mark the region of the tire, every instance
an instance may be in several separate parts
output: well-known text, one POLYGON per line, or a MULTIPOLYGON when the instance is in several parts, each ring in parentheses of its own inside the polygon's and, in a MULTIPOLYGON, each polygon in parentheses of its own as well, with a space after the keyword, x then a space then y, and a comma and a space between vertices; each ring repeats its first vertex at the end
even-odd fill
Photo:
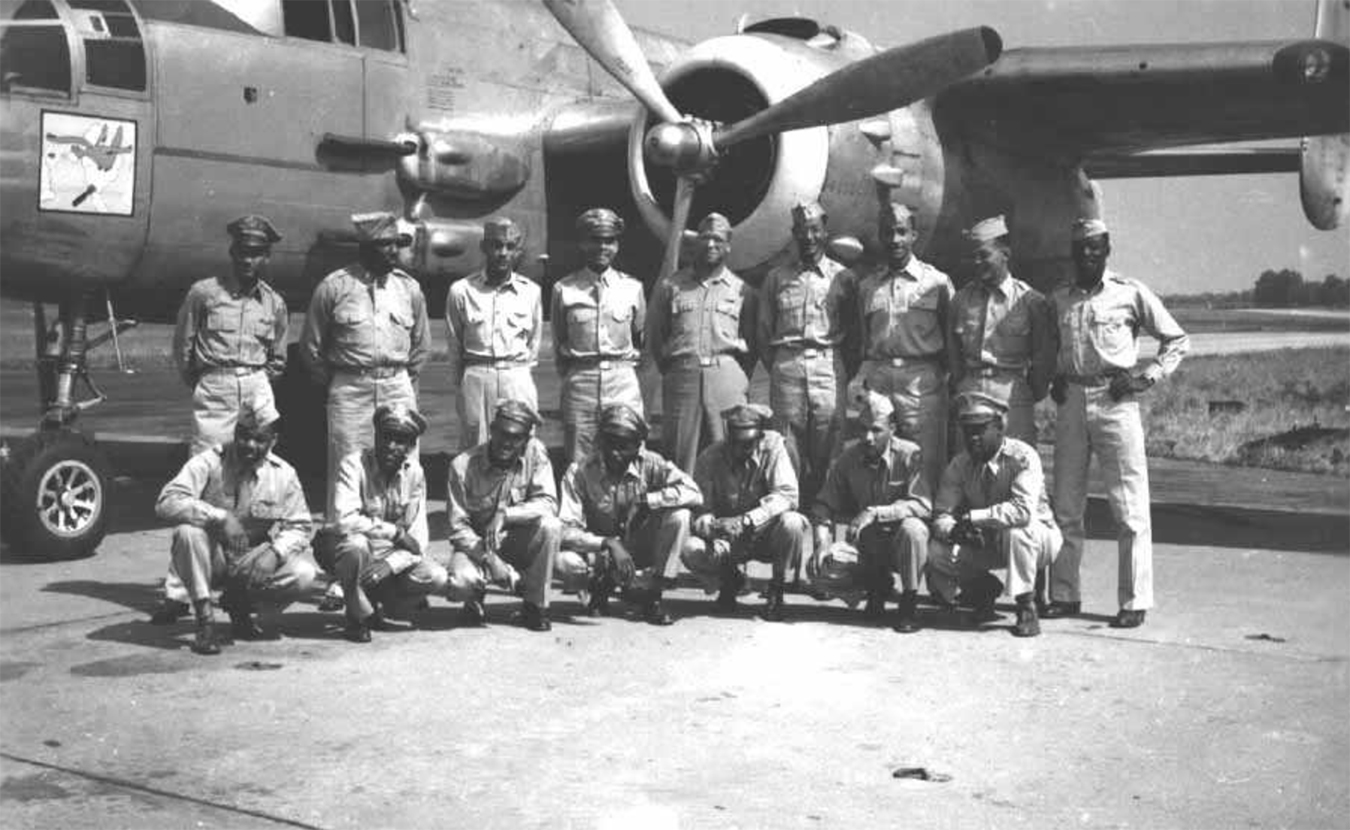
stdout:
POLYGON ((0 491, 0 531, 15 554, 30 559, 59 560, 81 558, 93 554, 106 534, 110 513, 112 479, 107 459, 93 440, 77 431, 63 429, 40 432, 8 445, 3 458, 3 487, 0 491))

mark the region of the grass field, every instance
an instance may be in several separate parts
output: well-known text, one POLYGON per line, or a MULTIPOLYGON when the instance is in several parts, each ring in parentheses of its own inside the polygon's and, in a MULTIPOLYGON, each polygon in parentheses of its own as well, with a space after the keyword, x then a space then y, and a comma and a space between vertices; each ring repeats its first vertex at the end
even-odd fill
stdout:
POLYGON ((1227 332, 1350 331, 1350 313, 1344 310, 1310 309, 1281 310, 1277 309, 1214 309, 1179 307, 1170 310, 1184 330, 1190 333, 1227 332))

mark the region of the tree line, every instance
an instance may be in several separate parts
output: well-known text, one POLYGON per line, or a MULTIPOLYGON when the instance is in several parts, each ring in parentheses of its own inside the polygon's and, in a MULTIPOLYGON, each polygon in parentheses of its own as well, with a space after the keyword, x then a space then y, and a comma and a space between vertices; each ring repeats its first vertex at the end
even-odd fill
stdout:
POLYGON ((1350 281, 1335 274, 1328 274, 1321 280, 1305 280, 1301 273, 1292 269, 1267 269, 1261 273, 1251 289, 1229 292, 1209 292, 1185 295, 1172 295, 1167 298, 1169 304, 1215 308, 1238 307, 1293 308, 1304 307, 1350 308, 1350 281))

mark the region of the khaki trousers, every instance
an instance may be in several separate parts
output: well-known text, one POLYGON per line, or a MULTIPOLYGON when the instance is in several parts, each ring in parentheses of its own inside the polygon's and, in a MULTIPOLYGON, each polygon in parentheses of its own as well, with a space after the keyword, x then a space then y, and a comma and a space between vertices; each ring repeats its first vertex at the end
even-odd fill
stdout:
POLYGON ((1027 527, 984 530, 990 543, 980 547, 956 545, 934 539, 929 542, 927 579, 930 592, 953 604, 961 584, 990 570, 1007 569, 1006 593, 1013 597, 1034 592, 1037 570, 1053 563, 1064 539, 1058 528, 1044 523, 1034 522, 1027 527))
POLYGON ((644 413, 643 399, 634 365, 624 361, 614 361, 606 368, 598 366, 571 369, 564 375, 560 398, 564 435, 564 457, 570 461, 582 461, 588 456, 592 448, 602 406, 620 403, 629 405, 640 414, 644 413))
POLYGON ((799 455, 802 504, 810 504, 823 481, 833 455, 838 446, 846 408, 847 379, 842 358, 833 350, 823 350, 807 358, 801 350, 778 348, 770 373, 770 405, 778 422, 795 440, 799 455))
MULTIPOLYGON (((554 515, 541 517, 528 523, 507 528, 499 553, 502 560, 516 568, 522 575, 523 596, 525 601, 540 608, 548 608, 553 567, 559 551, 562 533, 561 521, 554 515)), ((478 599, 487 586, 488 573, 465 552, 457 551, 451 554, 448 567, 449 577, 447 596, 453 601, 468 601, 478 599)))
MULTIPOLYGON (((688 544, 691 512, 687 507, 650 512, 636 527, 629 528, 623 540, 626 548, 633 557, 636 571, 632 583, 618 587, 642 590, 665 588, 665 580, 674 580, 678 575, 680 554, 688 544)), ((592 571, 592 562, 595 555, 564 549, 559 552, 553 575, 560 580, 563 593, 574 593, 587 588, 592 571)))
POLYGON ((375 612, 374 601, 380 602, 388 616, 403 618, 422 597, 445 592, 448 576, 444 567, 424 555, 411 567, 384 580, 369 593, 360 583, 360 575, 372 562, 386 557, 394 548, 388 540, 375 540, 358 533, 340 534, 323 532, 316 539, 316 555, 325 569, 336 576, 344 591, 347 618, 356 621, 364 620, 375 612))
POLYGON ((900 435, 919 444, 922 451, 925 480, 934 491, 947 462, 946 441, 946 402, 945 373, 935 361, 921 360, 895 366, 884 360, 866 360, 860 372, 871 390, 889 397, 894 405, 900 435))
POLYGON ((772 563, 774 581, 781 584, 811 556, 814 548, 812 529, 808 518, 795 511, 787 511, 776 517, 744 539, 728 544, 723 540, 710 540, 692 535, 681 554, 683 565, 703 582, 705 590, 710 593, 719 589, 725 573, 751 560, 772 563))
POLYGON ((246 408, 255 413, 270 414, 276 411, 272 386, 265 372, 261 368, 244 374, 236 374, 230 371, 206 371, 199 378, 194 388, 193 401, 193 430, 190 453, 195 455, 208 449, 232 441, 238 414, 246 408))
POLYGON ((1005 435, 1025 442, 1034 448, 1038 442, 1034 411, 1035 404, 1030 387, 1025 378, 1025 370, 1009 370, 990 375, 966 375, 956 384, 955 395, 973 391, 989 395, 1009 407, 1005 417, 1005 435))
POLYGON ((328 448, 327 462, 326 515, 329 522, 336 521, 334 501, 337 472, 342 458, 353 451, 374 447, 373 416, 378 406, 400 404, 416 409, 416 393, 406 371, 400 371, 388 377, 379 378, 357 372, 337 370, 333 375, 328 391, 327 404, 328 448))
POLYGON ((687 473, 692 473, 698 453, 703 446, 723 439, 725 434, 721 411, 748 401, 748 380, 739 363, 730 356, 715 357, 713 365, 702 367, 696 358, 676 359, 662 378, 663 408, 663 449, 666 455, 687 473))
POLYGON ((460 450, 467 450, 488 440, 491 424, 498 402, 504 400, 513 400, 527 403, 533 411, 538 412, 538 400, 537 389, 529 366, 514 363, 507 365, 479 364, 467 365, 458 385, 459 395, 456 402, 459 419, 460 450))
MULTIPOLYGON (((164 588, 166 600, 184 603, 210 599, 213 591, 224 589, 228 574, 228 563, 222 546, 206 529, 182 523, 174 528, 171 545, 171 561, 164 588)), ((301 554, 289 558, 274 571, 265 588, 249 590, 249 598, 283 607, 306 593, 318 575, 316 565, 301 554)))

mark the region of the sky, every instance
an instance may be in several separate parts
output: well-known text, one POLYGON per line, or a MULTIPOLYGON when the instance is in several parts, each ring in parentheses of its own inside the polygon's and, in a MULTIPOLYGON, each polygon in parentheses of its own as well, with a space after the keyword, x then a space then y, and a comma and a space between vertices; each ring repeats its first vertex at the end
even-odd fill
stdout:
MULTIPOLYGON (((1264 40, 1311 37, 1315 24, 1316 0, 729 0, 613 0, 630 24, 694 41, 732 32, 742 12, 752 19, 799 14, 858 32, 882 49, 972 25, 990 25, 1002 35, 1005 49, 1033 46, 1264 40)), ((1113 268, 1144 281, 1163 294, 1249 289, 1263 270, 1292 268, 1317 281, 1330 272, 1350 277, 1350 228, 1327 232, 1315 230, 1302 215, 1297 174, 1256 175, 1103 181, 1105 216, 1113 231, 1113 268)))

